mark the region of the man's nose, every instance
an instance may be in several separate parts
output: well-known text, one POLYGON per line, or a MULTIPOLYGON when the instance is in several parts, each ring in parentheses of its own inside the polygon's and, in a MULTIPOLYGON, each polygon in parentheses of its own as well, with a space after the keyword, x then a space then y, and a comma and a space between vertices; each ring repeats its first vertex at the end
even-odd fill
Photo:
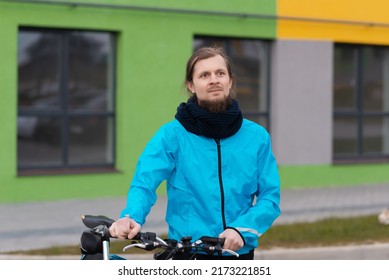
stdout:
POLYGON ((210 83, 218 83, 219 82, 216 74, 211 74, 210 77, 210 83))

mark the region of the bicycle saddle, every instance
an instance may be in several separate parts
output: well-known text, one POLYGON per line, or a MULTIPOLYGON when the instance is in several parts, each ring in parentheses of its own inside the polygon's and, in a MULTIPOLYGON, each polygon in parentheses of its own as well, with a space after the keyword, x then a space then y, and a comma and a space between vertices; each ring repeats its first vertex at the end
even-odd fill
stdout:
POLYGON ((98 216, 92 215, 82 215, 82 221, 86 227, 92 229, 100 225, 104 225, 108 227, 109 228, 115 220, 112 219, 108 217, 101 215, 96 215, 98 216))

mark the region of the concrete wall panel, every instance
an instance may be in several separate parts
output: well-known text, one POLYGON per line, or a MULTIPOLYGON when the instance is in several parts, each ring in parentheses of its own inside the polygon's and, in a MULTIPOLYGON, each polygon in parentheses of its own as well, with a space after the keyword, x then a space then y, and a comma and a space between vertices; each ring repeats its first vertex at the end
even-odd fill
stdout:
POLYGON ((332 156, 332 82, 333 46, 332 42, 308 41, 298 41, 280 40, 274 43, 272 55, 271 110, 271 130, 274 149, 278 162, 283 165, 306 164, 331 164, 332 156))

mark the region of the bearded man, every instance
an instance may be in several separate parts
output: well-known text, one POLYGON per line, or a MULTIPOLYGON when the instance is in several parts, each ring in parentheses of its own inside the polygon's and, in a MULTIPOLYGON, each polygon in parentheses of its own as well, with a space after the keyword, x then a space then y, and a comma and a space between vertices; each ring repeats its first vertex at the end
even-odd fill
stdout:
MULTIPOLYGON (((169 238, 179 240, 183 237, 190 236, 195 240, 203 236, 226 238, 222 248, 237 251, 239 258, 225 253, 221 256, 206 255, 200 252, 196 255, 196 259, 253 259, 259 237, 268 230, 280 213, 280 181, 276 161, 271 148, 271 140, 267 131, 260 125, 244 118, 232 91, 234 80, 230 61, 221 48, 205 47, 194 52, 187 62, 185 85, 191 95, 187 102, 179 105, 174 120, 162 126, 146 146, 138 162, 128 194, 126 206, 121 213, 121 217, 110 228, 110 232, 113 237, 131 239, 139 232, 157 198, 156 190, 162 181, 166 180, 168 202, 166 215, 166 219, 169 229, 169 238)), ((175 255, 175 259, 190 259, 193 255, 193 251, 175 255)))

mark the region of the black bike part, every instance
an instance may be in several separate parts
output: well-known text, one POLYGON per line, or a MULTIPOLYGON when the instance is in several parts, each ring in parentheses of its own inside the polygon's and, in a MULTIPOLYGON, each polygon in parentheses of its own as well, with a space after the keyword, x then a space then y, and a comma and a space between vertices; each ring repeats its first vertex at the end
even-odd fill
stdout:
POLYGON ((204 236, 199 239, 203 242, 203 246, 202 251, 206 252, 208 255, 212 255, 216 252, 218 256, 221 256, 222 255, 222 251, 225 240, 225 238, 218 238, 206 236, 204 236))
POLYGON ((115 220, 112 219, 108 217, 101 215, 96 215, 98 216, 92 215, 82 215, 82 221, 86 227, 93 229, 94 228, 100 225, 104 225, 108 227, 109 228, 115 220))
POLYGON ((186 236, 184 237, 183 237, 180 239, 182 243, 182 244, 187 245, 185 244, 190 244, 192 239, 192 237, 190 236, 186 236))
POLYGON ((219 238, 207 236, 203 236, 199 239, 205 244, 207 244, 215 246, 218 245, 223 246, 225 241, 225 238, 219 238))
POLYGON ((156 233, 150 232, 140 232, 132 239, 134 240, 138 240, 147 247, 144 248, 144 250, 149 251, 153 250, 156 248, 156 244, 158 244, 157 240, 157 236, 156 233))
POLYGON ((102 242, 103 240, 101 235, 98 235, 94 233, 92 229, 88 229, 83 232, 80 241, 80 246, 81 252, 82 254, 91 255, 101 253, 102 255, 103 251, 102 242))
POLYGON ((92 230, 93 233, 102 237, 102 241, 103 240, 109 241, 111 236, 109 230, 109 228, 105 225, 101 225, 94 227, 92 230))
POLYGON ((168 245, 168 247, 175 248, 177 247, 178 241, 174 239, 166 239, 164 240, 168 245))
POLYGON ((153 257, 154 257, 155 260, 168 260, 172 258, 175 254, 177 251, 177 247, 178 241, 174 239, 166 239, 164 240, 167 244, 167 248, 166 246, 163 251, 159 252, 156 252, 153 257))
POLYGON ((174 254, 173 250, 169 251, 163 251, 155 253, 153 257, 154 257, 155 260, 167 260, 171 259, 174 254))

